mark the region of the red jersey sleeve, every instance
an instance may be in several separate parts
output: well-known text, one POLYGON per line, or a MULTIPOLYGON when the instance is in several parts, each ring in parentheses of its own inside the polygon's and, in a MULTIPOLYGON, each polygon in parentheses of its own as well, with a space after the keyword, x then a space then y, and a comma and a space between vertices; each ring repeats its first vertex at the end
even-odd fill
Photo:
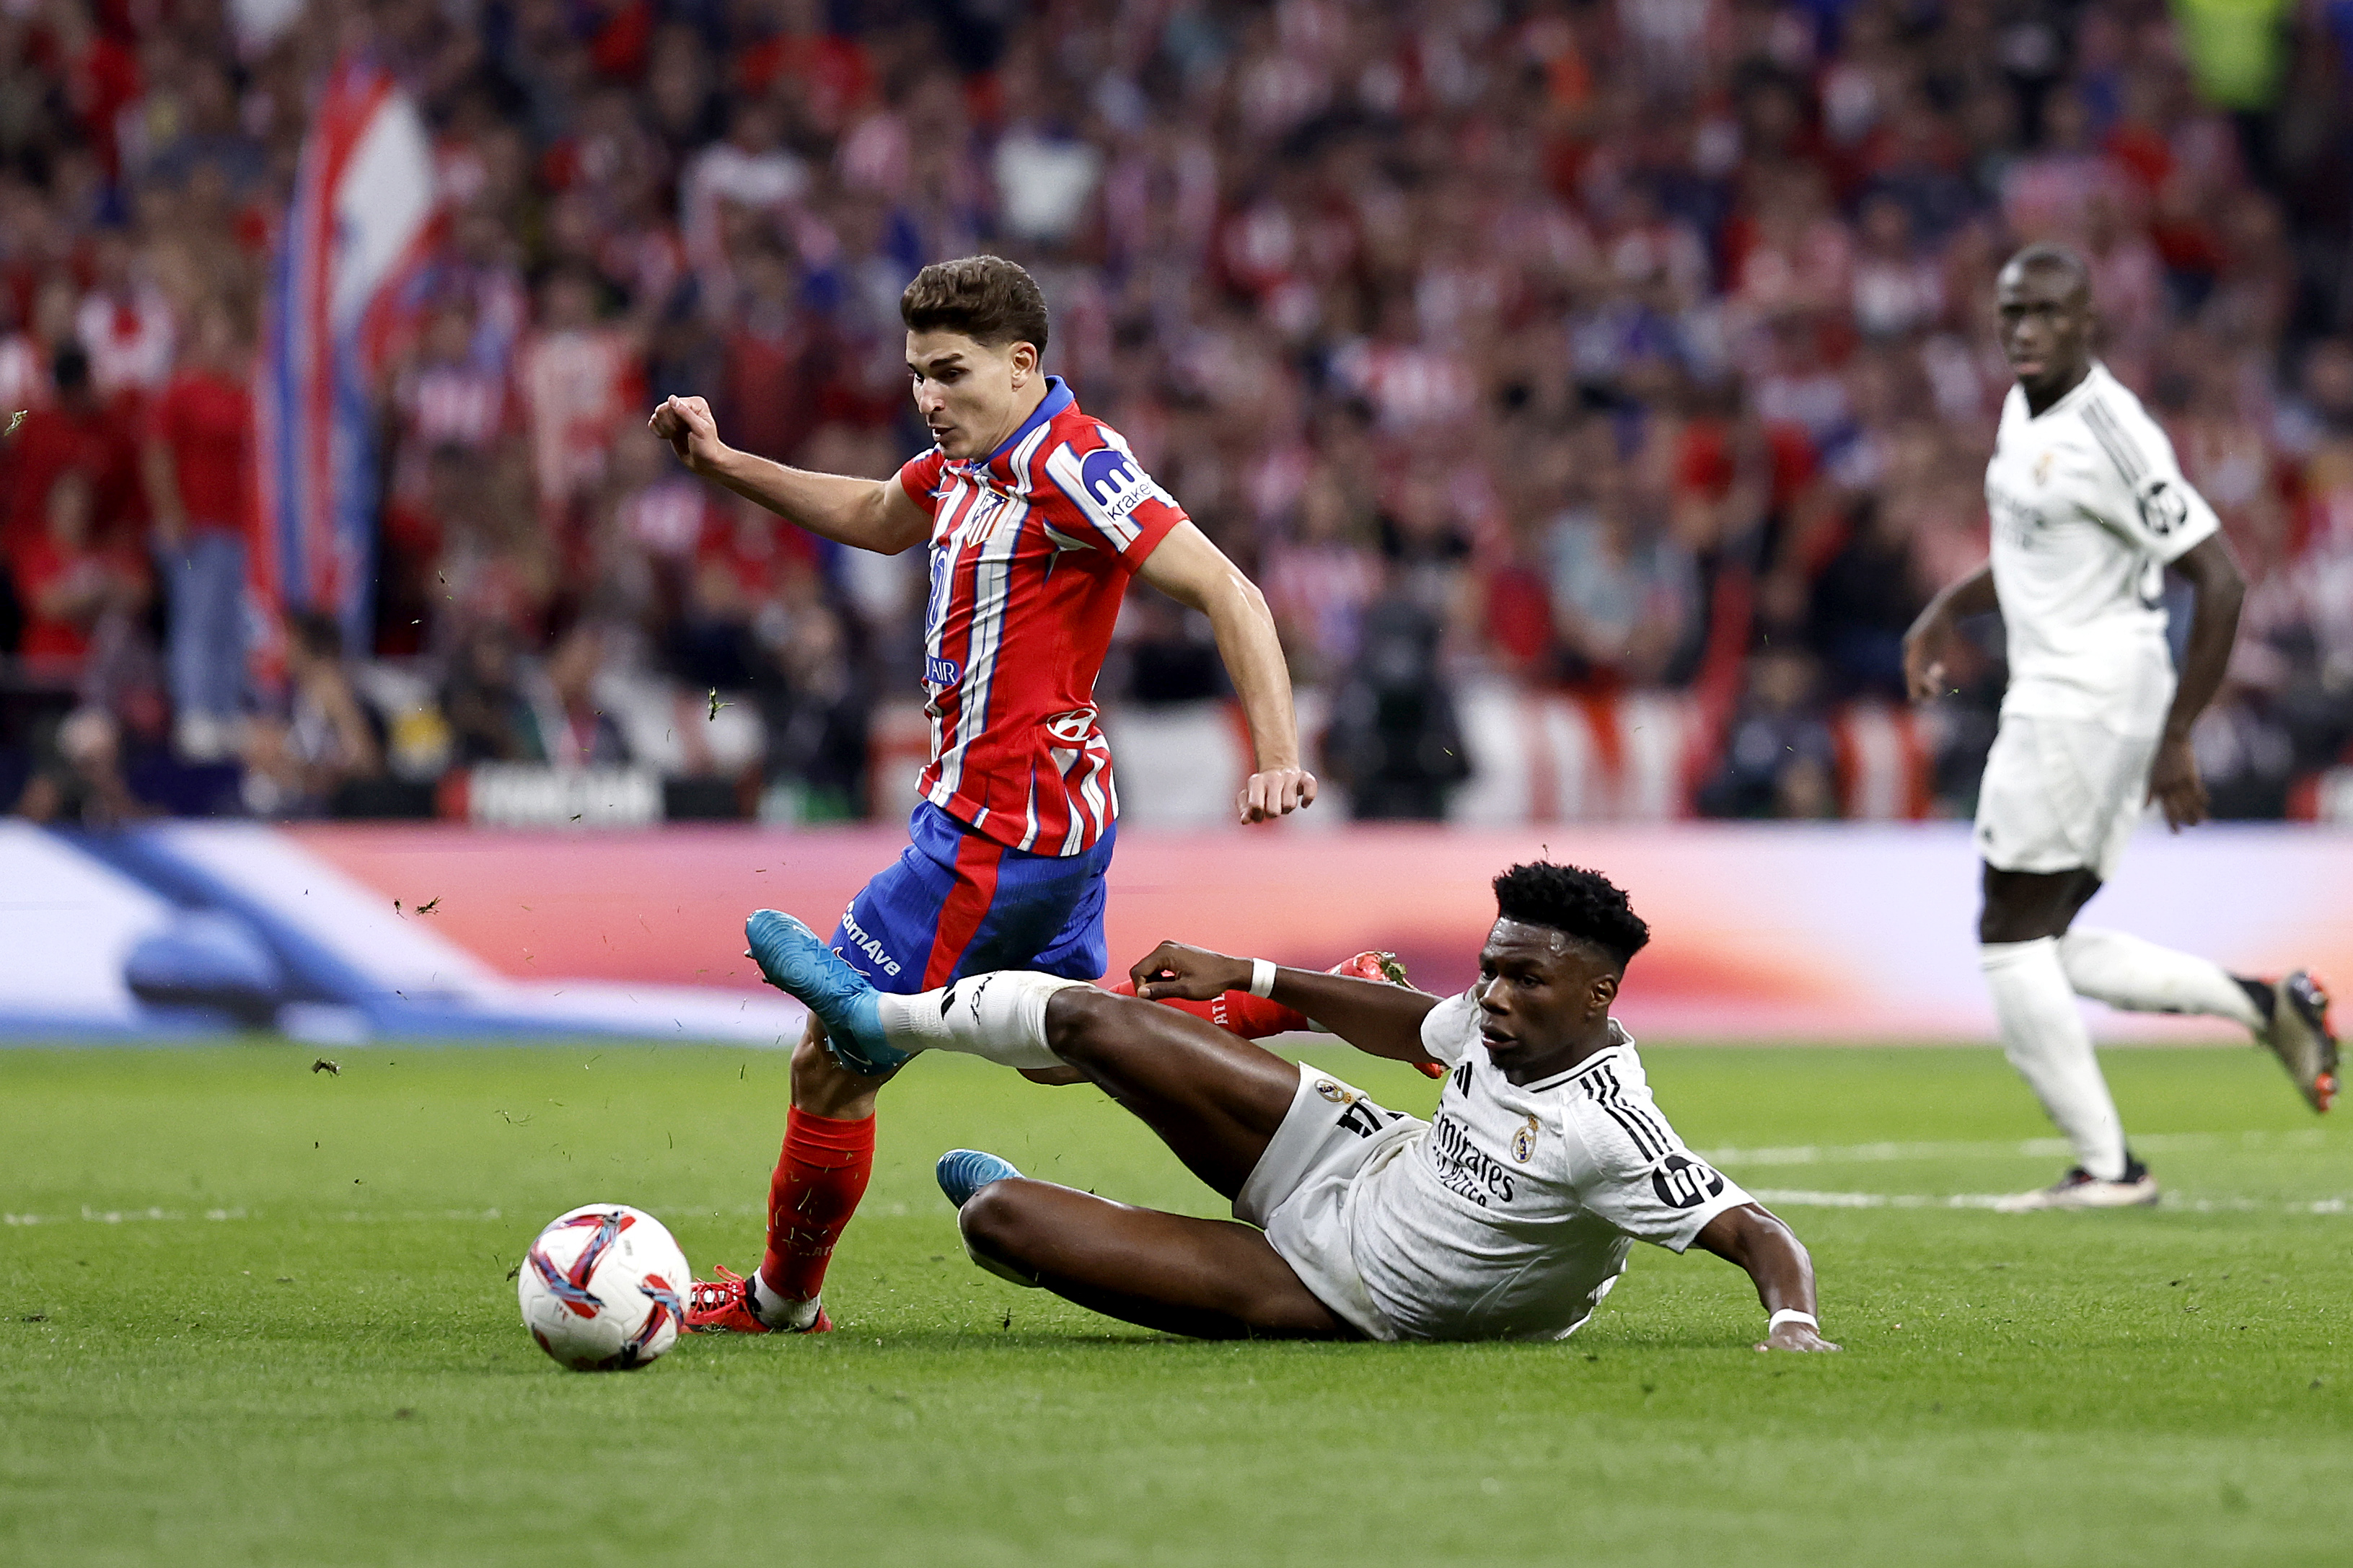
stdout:
POLYGON ((1045 458, 1045 471, 1070 504, 1084 531, 1109 546, 1133 570, 1140 565, 1171 530, 1188 520, 1185 511, 1138 465, 1132 453, 1103 426, 1097 426, 1104 438, 1099 446, 1079 438, 1058 445, 1045 458))
POLYGON ((905 462, 898 471, 898 480, 907 497, 929 516, 936 512, 935 490, 945 459, 939 450, 935 447, 905 462))

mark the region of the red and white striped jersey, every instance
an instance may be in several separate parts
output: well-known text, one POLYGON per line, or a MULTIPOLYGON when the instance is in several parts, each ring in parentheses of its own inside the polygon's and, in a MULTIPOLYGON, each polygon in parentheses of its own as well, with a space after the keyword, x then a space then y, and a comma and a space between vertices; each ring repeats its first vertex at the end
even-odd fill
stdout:
POLYGON ((1048 377, 1048 395, 1028 420, 986 460, 951 460, 935 448, 904 464, 898 478, 907 495, 932 515, 925 678, 932 757, 918 784, 925 799, 1002 845, 1028 852, 1069 857, 1089 849, 1118 814, 1109 745, 1099 725, 1093 689, 1130 576, 1186 513, 1142 471, 1120 434, 1082 412, 1060 377, 1048 377))

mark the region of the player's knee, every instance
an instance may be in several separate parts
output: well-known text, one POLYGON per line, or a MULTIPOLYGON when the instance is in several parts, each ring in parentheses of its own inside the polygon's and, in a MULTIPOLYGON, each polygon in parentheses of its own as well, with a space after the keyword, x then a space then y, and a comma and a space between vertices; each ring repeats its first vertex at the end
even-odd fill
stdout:
POLYGON ((1135 1005, 1131 1000, 1087 984, 1060 989, 1049 1001, 1045 1016, 1048 1047, 1065 1061, 1076 1064, 1087 1059, 1105 1042, 1115 1036, 1117 1016, 1123 1008, 1135 1005))
POLYGON ((2000 944, 2029 942, 2063 932, 2067 921, 2050 910, 1989 900, 1980 914, 1978 929, 1980 944, 2000 944))
POLYGON ((1022 1256, 1023 1243, 1030 1229, 1028 1209, 1015 1183, 999 1181, 987 1184, 971 1195, 958 1212, 957 1225, 968 1249, 999 1262, 1017 1263, 1022 1256))

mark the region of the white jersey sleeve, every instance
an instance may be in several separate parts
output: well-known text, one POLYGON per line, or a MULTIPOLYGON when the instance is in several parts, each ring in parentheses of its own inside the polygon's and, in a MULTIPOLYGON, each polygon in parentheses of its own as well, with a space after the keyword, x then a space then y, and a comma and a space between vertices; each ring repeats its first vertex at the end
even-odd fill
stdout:
POLYGON ((1479 1010, 1470 990, 1440 1001, 1423 1018, 1420 1028, 1421 1044, 1431 1058, 1450 1068, 1458 1064, 1479 1039, 1478 1028, 1479 1010))
POLYGON ((1565 1100, 1571 1184, 1578 1205, 1633 1237, 1682 1253, 1716 1214, 1753 1201, 1738 1185, 1692 1153, 1658 1110, 1638 1063, 1623 1053, 1612 1053, 1574 1076, 1565 1100))
POLYGON ((2105 458, 2100 475, 2102 493, 2086 509, 2095 520, 2159 562, 2168 564, 2219 531, 2220 521, 2211 508, 2182 475, 2169 437, 2136 399, 2101 388, 2084 400, 2081 410, 2082 423, 2105 458))

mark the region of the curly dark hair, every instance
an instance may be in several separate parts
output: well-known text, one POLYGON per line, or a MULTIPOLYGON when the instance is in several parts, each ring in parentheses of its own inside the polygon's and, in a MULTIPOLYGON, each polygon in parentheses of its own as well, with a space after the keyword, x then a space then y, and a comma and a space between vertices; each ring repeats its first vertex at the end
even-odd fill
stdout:
POLYGON ((962 334, 987 347, 1000 348, 1018 341, 1031 343, 1042 357, 1050 336, 1048 310, 1040 289, 1030 275, 1019 265, 997 256, 983 255, 933 263, 923 268, 903 290, 901 305, 902 321, 911 331, 944 331, 962 334))
POLYGON ((1650 942, 1650 928, 1632 910, 1626 894, 1599 871, 1544 861, 1514 865, 1493 881, 1500 918, 1547 927, 1601 948, 1622 967, 1650 942))

